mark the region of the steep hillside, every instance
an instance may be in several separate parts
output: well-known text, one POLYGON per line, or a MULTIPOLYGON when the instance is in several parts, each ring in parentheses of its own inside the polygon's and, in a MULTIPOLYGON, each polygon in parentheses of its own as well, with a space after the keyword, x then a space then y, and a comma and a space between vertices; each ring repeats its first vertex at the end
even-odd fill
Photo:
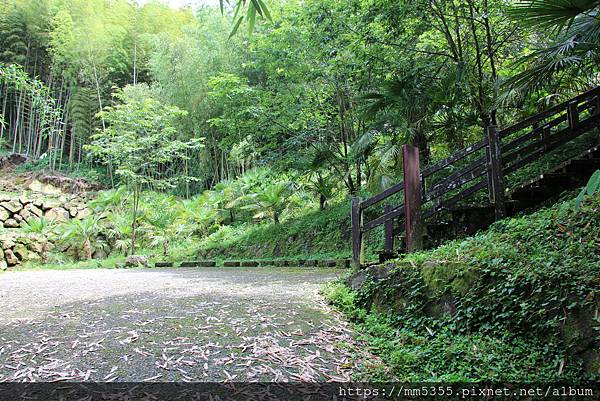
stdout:
POLYGON ((465 240, 453 242, 432 251, 415 254, 355 273, 343 283, 337 283, 326 290, 327 296, 356 322, 375 351, 380 354, 400 380, 476 380, 485 379, 518 381, 593 378, 600 378, 599 328, 600 284, 600 195, 583 202, 579 211, 571 199, 527 216, 509 219, 496 223, 488 230, 465 240))

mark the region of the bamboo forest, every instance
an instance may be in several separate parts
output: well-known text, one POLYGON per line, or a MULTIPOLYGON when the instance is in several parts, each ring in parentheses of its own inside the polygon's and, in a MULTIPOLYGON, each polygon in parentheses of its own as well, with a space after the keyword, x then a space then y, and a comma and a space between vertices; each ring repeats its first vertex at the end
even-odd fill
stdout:
POLYGON ((599 0, 0 0, 0 400, 321 400, 594 399, 600 394, 600 11, 599 0))

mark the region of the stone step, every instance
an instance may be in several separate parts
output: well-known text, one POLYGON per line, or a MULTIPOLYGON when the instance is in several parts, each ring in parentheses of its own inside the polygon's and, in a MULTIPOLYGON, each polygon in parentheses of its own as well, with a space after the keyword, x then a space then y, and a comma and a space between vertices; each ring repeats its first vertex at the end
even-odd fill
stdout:
POLYGON ((154 267, 158 268, 167 267, 173 267, 174 265, 174 263, 172 262, 155 262, 154 265, 154 267))
POLYGON ((202 260, 198 261, 184 261, 179 264, 180 267, 215 267, 216 265, 216 261, 210 260, 202 260))

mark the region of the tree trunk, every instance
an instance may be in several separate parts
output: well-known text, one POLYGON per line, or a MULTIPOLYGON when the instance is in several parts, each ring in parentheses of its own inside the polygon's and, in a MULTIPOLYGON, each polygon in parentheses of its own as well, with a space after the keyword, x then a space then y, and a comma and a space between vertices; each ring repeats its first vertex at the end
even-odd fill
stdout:
POLYGON ((88 260, 92 258, 92 251, 91 242, 89 238, 88 238, 84 241, 83 248, 83 255, 85 260, 88 260))
POLYGON ((138 185, 134 183, 133 196, 133 215, 132 226, 131 249, 131 255, 135 255, 136 235, 137 223, 138 205, 139 207, 140 190, 138 185))

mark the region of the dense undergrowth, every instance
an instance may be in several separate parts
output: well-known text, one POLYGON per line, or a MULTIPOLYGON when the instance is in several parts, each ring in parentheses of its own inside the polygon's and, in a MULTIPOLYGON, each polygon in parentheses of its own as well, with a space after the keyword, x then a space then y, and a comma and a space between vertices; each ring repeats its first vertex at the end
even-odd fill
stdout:
MULTIPOLYGON (((243 224, 235 226, 222 226, 212 234, 199 241, 197 249, 198 256, 203 257, 266 258, 284 257, 289 258, 316 258, 320 257, 343 258, 351 258, 350 222, 349 218, 350 210, 350 200, 333 205, 325 210, 307 210, 302 214, 290 219, 283 224, 243 224)), ((381 248, 382 236, 379 231, 367 239, 365 246, 368 258, 373 259, 375 251, 381 248)))
POLYGON ((356 274, 345 283, 336 283, 325 290, 326 296, 355 322, 372 349, 390 365, 393 374, 400 380, 421 381, 437 380, 441 381, 496 380, 519 381, 573 379, 598 379, 600 375, 600 357, 598 353, 600 329, 597 311, 600 304, 600 196, 587 198, 578 211, 571 199, 528 216, 503 220, 495 224, 488 230, 465 240, 452 242, 435 250, 411 255, 387 265, 356 274))

